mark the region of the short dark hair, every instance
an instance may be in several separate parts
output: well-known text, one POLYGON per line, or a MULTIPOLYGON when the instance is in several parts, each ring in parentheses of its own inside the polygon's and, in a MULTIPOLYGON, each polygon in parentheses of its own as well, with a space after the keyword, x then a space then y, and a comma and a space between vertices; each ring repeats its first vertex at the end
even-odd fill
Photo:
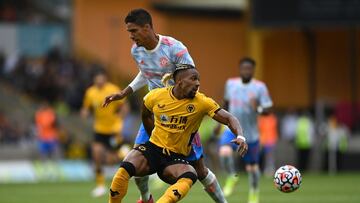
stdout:
POLYGON ((242 65, 244 63, 249 63, 253 65, 255 68, 256 64, 255 60, 249 57, 245 57, 241 59, 239 63, 239 65, 242 65))
POLYGON ((125 19, 125 23, 133 23, 137 25, 144 26, 145 24, 149 24, 151 27, 152 29, 153 25, 152 22, 152 18, 149 12, 144 9, 140 9, 142 8, 138 9, 135 9, 130 11, 126 17, 125 19))
POLYGON ((178 74, 183 71, 190 69, 194 69, 195 67, 189 64, 176 64, 176 68, 174 72, 173 73, 173 79, 175 80, 178 74))
POLYGON ((94 78, 99 75, 105 75, 103 76, 107 77, 107 73, 106 70, 101 68, 99 68, 95 69, 93 72, 92 70, 91 76, 92 74, 92 78, 94 78))

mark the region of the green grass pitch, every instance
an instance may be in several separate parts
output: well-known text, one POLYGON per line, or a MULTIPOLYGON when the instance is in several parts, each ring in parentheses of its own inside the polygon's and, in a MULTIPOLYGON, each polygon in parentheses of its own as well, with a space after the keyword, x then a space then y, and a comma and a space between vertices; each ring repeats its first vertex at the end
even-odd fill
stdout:
MULTIPOLYGON (((260 185, 261 189, 260 196, 260 203, 353 203, 360 203, 360 173, 347 173, 334 176, 329 176, 325 174, 303 174, 303 181, 299 190, 288 194, 282 193, 276 190, 274 186, 271 178, 262 177, 260 185)), ((74 183, 49 183, 27 184, 0 184, 0 202, 3 203, 94 203, 107 202, 107 197, 93 198, 89 195, 94 183, 92 182, 80 182, 74 183)), ((203 190, 201 185, 198 181, 185 198, 180 202, 187 203, 200 203, 200 201, 209 203, 213 201, 209 197, 203 190)), ((247 177, 241 174, 240 180, 236 187, 236 192, 228 198, 228 203, 246 203, 247 199, 247 177)), ((131 180, 129 185, 129 189, 123 203, 135 203, 139 195, 133 180, 131 180)), ((162 194, 166 187, 162 188, 152 192, 156 200, 162 194)), ((224 180, 220 178, 222 184, 224 180)))

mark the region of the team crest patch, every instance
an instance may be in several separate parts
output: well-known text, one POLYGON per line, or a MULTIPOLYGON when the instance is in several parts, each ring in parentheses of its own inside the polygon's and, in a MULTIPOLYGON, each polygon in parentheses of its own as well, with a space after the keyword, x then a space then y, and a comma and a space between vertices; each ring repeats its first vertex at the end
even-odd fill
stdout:
POLYGON ((139 150, 144 151, 146 151, 146 147, 141 145, 137 148, 139 148, 139 150))
POLYGON ((189 104, 189 106, 188 104, 186 108, 189 113, 191 113, 195 111, 195 106, 193 104, 189 104))
POLYGON ((168 64, 169 60, 165 57, 161 57, 159 63, 160 61, 160 66, 162 67, 166 67, 168 64))

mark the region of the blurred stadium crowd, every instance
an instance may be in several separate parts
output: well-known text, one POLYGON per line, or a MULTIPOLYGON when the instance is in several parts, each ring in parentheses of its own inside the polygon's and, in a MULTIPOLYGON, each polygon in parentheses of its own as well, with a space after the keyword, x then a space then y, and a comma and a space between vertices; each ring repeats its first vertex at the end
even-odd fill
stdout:
MULTIPOLYGON (((58 49, 54 48, 48 52, 46 56, 35 60, 26 58, 27 57, 17 55, 6 58, 2 55, 1 72, 1 76, 2 84, 13 91, 18 92, 28 97, 36 104, 40 104, 44 102, 48 103, 53 107, 56 114, 65 116, 72 112, 77 112, 80 108, 82 104, 82 99, 85 89, 91 84, 92 78, 92 72, 103 68, 97 64, 86 64, 73 58, 64 56, 58 49)), ((13 120, 9 120, 5 114, 1 112, 1 125, 0 142, 5 143, 18 143, 25 138, 31 137, 31 132, 32 126, 17 125, 17 123, 24 122, 28 124, 35 124, 35 113, 32 121, 26 121, 18 117, 13 120)), ((26 108, 34 108, 31 104, 26 108)))

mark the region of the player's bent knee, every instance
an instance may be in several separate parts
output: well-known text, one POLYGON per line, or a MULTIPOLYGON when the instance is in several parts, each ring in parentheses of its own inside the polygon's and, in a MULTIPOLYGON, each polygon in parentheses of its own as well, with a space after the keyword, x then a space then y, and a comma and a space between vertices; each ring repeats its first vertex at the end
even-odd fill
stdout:
POLYGON ((198 178, 196 173, 190 172, 186 172, 184 173, 177 178, 177 180, 179 180, 183 178, 187 178, 191 180, 193 185, 197 180, 198 178))
POLYGON ((232 147, 231 147, 227 145, 223 146, 221 146, 219 150, 220 157, 221 156, 231 156, 233 152, 232 147))

